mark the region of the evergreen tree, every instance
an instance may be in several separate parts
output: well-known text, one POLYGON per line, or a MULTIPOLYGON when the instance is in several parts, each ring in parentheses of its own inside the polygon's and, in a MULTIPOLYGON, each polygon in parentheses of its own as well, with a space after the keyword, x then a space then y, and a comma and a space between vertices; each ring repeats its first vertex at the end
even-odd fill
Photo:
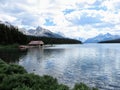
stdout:
POLYGON ((27 41, 27 36, 22 33, 19 31, 18 32, 18 28, 16 28, 13 26, 8 26, 4 24, 0 24, 0 44, 12 44, 16 43, 21 44, 25 44, 27 41))

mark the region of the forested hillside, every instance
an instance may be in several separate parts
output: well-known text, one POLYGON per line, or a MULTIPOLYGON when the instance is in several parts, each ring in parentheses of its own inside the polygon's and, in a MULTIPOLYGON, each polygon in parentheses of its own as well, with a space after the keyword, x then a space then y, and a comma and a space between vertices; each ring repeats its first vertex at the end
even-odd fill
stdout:
POLYGON ((12 44, 16 43, 21 44, 26 44, 27 40, 27 39, 26 35, 25 35, 19 31, 17 30, 19 29, 13 26, 8 26, 4 24, 0 24, 0 44, 7 45, 8 44, 12 44))

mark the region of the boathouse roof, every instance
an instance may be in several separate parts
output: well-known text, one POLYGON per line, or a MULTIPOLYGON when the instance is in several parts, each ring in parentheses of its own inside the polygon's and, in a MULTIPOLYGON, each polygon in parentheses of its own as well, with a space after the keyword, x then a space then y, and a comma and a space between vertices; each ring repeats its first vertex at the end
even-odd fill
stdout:
POLYGON ((45 43, 42 41, 31 41, 30 40, 29 45, 43 45, 45 43))

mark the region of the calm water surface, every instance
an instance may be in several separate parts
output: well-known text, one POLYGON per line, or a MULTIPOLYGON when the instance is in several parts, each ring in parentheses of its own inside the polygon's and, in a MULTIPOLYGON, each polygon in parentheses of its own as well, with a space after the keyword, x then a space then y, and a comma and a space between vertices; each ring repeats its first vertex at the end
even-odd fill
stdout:
POLYGON ((83 82, 90 86, 94 86, 100 88, 100 90, 120 90, 120 44, 85 44, 81 45, 56 45, 51 47, 37 48, 32 48, 28 50, 27 54, 19 58, 18 63, 19 64, 23 66, 27 71, 31 73, 32 72, 39 75, 50 75, 58 79, 59 83, 61 83, 71 86, 69 87, 73 87, 75 83, 83 82))

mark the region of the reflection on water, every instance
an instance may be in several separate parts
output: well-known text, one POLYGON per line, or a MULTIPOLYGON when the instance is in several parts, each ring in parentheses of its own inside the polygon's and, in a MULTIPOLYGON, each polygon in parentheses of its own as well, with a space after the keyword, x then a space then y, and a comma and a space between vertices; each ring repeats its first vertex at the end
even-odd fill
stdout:
POLYGON ((69 85, 71 88, 75 83, 79 82, 83 82, 91 86, 95 86, 101 89, 102 90, 120 90, 120 48, 119 50, 120 44, 84 44, 82 45, 57 45, 53 47, 36 48, 32 48, 28 50, 27 55, 24 56, 19 59, 19 64, 23 66, 27 69, 27 71, 31 73, 32 72, 41 75, 47 74, 57 78, 61 84, 62 83, 69 85))
POLYGON ((0 59, 1 59, 8 63, 18 63, 20 58, 24 57, 25 54, 26 56, 26 50, 25 52, 17 50, 6 50, 0 49, 0 59))

